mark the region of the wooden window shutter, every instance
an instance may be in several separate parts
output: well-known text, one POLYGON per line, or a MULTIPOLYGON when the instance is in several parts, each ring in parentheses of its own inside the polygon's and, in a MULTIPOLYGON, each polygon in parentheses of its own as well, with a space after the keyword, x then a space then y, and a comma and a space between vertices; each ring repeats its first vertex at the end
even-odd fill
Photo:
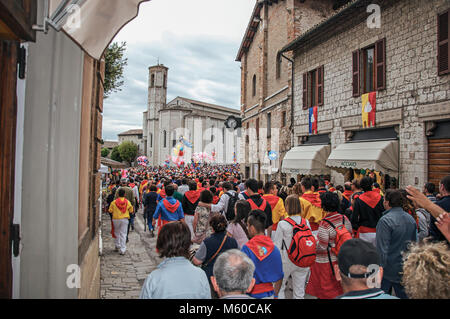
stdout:
POLYGON ((307 73, 304 73, 303 76, 303 109, 308 109, 308 80, 307 73))
POLYGON ((360 50, 358 50, 353 52, 353 64, 352 68, 353 88, 353 97, 359 97, 360 95, 360 50))
POLYGON ((438 15, 438 75, 442 75, 450 73, 449 60, 450 58, 449 41, 450 25, 449 20, 450 10, 447 10, 446 12, 438 15))
POLYGON ((318 106, 323 106, 324 104, 324 67, 322 64, 317 70, 317 102, 318 106))
POLYGON ((375 47, 375 61, 376 59, 375 66, 375 90, 381 90, 386 89, 386 40, 384 37, 383 39, 376 42, 375 47))

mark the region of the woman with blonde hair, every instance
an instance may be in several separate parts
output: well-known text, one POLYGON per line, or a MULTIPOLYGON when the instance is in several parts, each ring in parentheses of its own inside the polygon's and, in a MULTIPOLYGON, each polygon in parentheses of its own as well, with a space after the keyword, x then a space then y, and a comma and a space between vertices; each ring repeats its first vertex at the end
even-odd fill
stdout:
POLYGON ((292 276, 293 298, 296 299, 304 299, 306 281, 309 273, 310 268, 302 268, 292 263, 288 256, 288 250, 291 244, 293 233, 293 226, 288 222, 288 218, 297 224, 306 223, 307 227, 310 228, 309 221, 301 217, 301 207, 298 195, 294 194, 287 197, 285 203, 285 208, 289 217, 286 219, 279 222, 275 235, 274 243, 281 252, 284 276, 282 286, 279 292, 279 299, 285 299, 285 290, 289 277, 292 276))
POLYGON ((409 298, 414 299, 450 299, 450 251, 446 242, 432 242, 424 239, 424 242, 412 244, 409 249, 404 255, 402 284, 405 288, 405 291, 409 298))

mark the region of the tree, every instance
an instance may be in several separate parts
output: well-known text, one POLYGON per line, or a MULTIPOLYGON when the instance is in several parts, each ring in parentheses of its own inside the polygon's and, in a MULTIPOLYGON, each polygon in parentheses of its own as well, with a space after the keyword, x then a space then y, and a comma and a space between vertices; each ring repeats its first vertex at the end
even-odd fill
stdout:
POLYGON ((114 147, 111 153, 111 159, 118 162, 122 162, 122 159, 120 155, 119 146, 115 146, 117 147, 114 147))
POLYGON ((121 87, 124 83, 123 78, 124 68, 128 63, 128 59, 123 57, 126 50, 126 42, 121 42, 119 45, 116 41, 106 49, 104 56, 105 56, 105 69, 104 92, 104 98, 107 98, 111 93, 121 91, 121 87))
POLYGON ((101 152, 101 156, 103 157, 107 157, 108 156, 110 152, 108 148, 102 148, 101 152))
POLYGON ((126 141, 122 143, 121 143, 118 148, 120 155, 121 159, 131 164, 135 160, 138 154, 138 146, 134 143, 130 141, 126 141))

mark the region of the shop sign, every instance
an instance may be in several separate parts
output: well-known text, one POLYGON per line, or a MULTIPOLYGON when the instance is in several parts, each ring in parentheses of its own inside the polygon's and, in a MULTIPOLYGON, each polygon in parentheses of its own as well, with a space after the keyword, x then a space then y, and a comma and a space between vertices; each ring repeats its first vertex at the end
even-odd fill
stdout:
POLYGON ((341 166, 344 167, 355 168, 357 164, 356 162, 347 161, 343 161, 342 163, 341 161, 341 166))

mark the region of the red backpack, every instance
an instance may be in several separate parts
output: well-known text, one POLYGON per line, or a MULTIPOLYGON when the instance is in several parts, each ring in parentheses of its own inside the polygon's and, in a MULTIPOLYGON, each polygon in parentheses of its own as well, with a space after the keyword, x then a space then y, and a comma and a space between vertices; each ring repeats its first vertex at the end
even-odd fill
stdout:
MULTIPOLYGON (((291 218, 283 219, 293 226, 293 233, 291 243, 289 248, 287 252, 289 258, 296 266, 304 268, 312 266, 315 262, 316 258, 316 239, 313 235, 311 229, 307 225, 305 219, 302 218, 300 224, 295 223, 291 218)), ((285 244, 283 240, 283 247, 285 244)))
POLYGON ((326 219, 322 219, 331 225, 336 232, 335 245, 334 247, 331 247, 331 250, 335 255, 337 257, 341 247, 345 241, 346 242, 348 240, 353 238, 351 233, 349 232, 345 226, 345 216, 342 216, 342 225, 336 227, 332 222, 326 219))

